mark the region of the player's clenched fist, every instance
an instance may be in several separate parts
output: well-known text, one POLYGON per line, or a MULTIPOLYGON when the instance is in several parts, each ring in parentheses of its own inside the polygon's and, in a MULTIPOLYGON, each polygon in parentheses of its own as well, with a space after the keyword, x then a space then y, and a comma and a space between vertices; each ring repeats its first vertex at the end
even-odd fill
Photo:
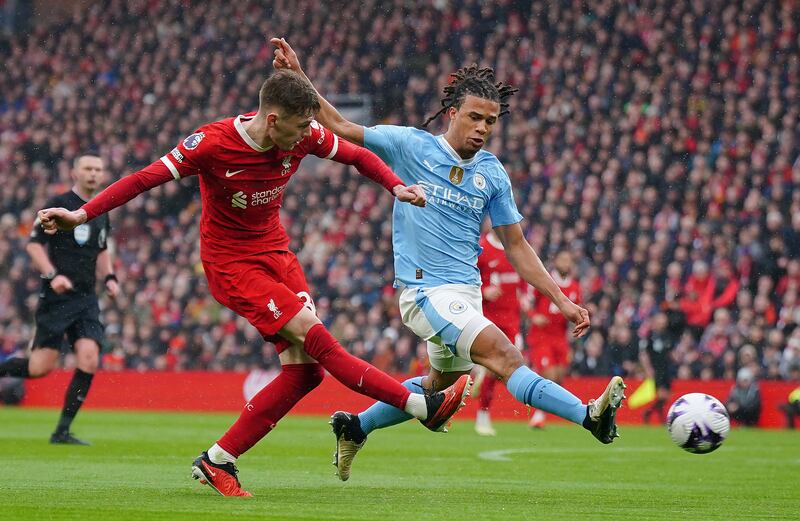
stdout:
POLYGON ((87 221, 87 214, 82 208, 74 211, 70 211, 64 208, 48 208, 39 211, 37 215, 44 232, 51 235, 56 233, 59 230, 70 230, 87 221))
POLYGON ((415 206, 424 207, 427 201, 426 196, 422 188, 418 185, 405 186, 401 185, 394 186, 393 193, 399 201, 409 203, 415 206))

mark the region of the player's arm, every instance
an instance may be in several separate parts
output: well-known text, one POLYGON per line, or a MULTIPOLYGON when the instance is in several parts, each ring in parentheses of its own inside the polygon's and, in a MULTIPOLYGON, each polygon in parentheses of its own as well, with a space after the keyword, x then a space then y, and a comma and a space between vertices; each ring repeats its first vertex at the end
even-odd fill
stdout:
POLYGON ((584 335, 590 326, 588 311, 571 301, 562 291, 549 273, 536 253, 524 237, 519 222, 512 224, 498 226, 493 229, 504 246, 506 255, 512 265, 524 280, 550 299, 567 319, 575 324, 573 331, 573 336, 580 337, 584 335))
MULTIPOLYGON (((325 126, 335 133, 353 143, 364 145, 364 127, 348 120, 341 115, 335 107, 331 104, 317 91, 320 101, 321 108, 316 118, 325 126)), ((276 69, 289 69, 298 73, 313 85, 300 66, 299 60, 295 52, 284 38, 271 38, 270 42, 275 46, 273 65, 276 69)))
POLYGON ((38 217, 46 234, 53 234, 58 230, 70 230, 98 216, 124 204, 145 191, 174 179, 168 168, 159 162, 155 162, 144 169, 124 177, 113 183, 95 197, 78 209, 70 212, 64 208, 48 208, 38 211, 38 217))
POLYGON ((330 137, 332 144, 321 143, 320 147, 326 147, 316 153, 322 157, 328 158, 343 164, 354 166, 360 174, 381 185, 400 201, 409 203, 417 206, 424 207, 426 203, 426 197, 422 188, 417 185, 406 186, 404 182, 375 154, 367 149, 339 139, 333 133, 330 137), (327 147, 331 150, 325 154, 327 147))
POLYGON ((58 230, 69 230, 115 208, 123 205, 140 194, 167 182, 198 174, 207 157, 211 154, 212 145, 207 142, 203 143, 205 133, 197 132, 188 137, 170 152, 143 169, 120 179, 113 183, 79 209, 72 212, 63 208, 47 208, 38 212, 38 217, 46 234, 53 234, 58 230), (191 148, 185 148, 188 143, 191 148))

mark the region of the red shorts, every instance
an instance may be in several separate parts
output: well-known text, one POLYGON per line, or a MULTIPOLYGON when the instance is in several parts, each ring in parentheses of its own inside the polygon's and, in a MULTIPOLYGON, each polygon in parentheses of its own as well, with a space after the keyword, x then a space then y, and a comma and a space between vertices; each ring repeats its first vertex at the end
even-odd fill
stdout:
POLYGON ((294 253, 287 251, 280 251, 223 263, 202 262, 211 293, 217 301, 249 321, 259 332, 265 340, 275 343, 277 352, 281 352, 289 346, 289 342, 279 336, 278 331, 305 306, 315 312, 315 308, 301 266, 294 253))
POLYGON ((540 371, 550 367, 565 367, 569 365, 570 361, 570 349, 569 344, 566 338, 556 338, 547 336, 535 335, 528 335, 528 345, 530 349, 530 356, 532 365, 540 371))

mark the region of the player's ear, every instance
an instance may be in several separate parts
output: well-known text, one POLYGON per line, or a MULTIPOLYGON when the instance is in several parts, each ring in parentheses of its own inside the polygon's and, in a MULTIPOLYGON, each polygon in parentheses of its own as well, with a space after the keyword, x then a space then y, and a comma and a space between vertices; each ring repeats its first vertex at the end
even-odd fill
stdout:
POLYGON ((277 113, 272 112, 267 114, 266 119, 268 129, 269 128, 274 128, 279 117, 277 113))

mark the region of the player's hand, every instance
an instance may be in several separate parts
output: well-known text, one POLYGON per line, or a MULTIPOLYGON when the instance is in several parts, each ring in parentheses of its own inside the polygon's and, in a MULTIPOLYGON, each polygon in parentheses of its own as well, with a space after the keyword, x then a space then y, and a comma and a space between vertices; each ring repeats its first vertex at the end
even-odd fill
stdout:
POLYGON ((59 274, 54 277, 50 282, 50 286, 56 294, 60 295, 72 290, 73 289, 73 285, 70 279, 63 275, 59 274))
POLYGON ((87 216, 85 210, 81 209, 70 211, 64 208, 48 208, 39 211, 37 215, 41 225, 45 233, 51 235, 55 234, 59 230, 70 230, 86 222, 87 216))
POLYGON ((405 186, 401 185, 397 185, 392 189, 395 196, 399 201, 409 203, 415 206, 422 207, 426 206, 427 199, 423 189, 418 185, 405 186))
POLYGON ((270 42, 276 47, 274 51, 273 67, 277 69, 289 69, 301 73, 303 72, 296 54, 292 47, 288 44, 284 38, 271 38, 270 42))
POLYGON ((108 280, 105 284, 107 294, 110 298, 115 299, 119 294, 119 285, 117 281, 112 279, 113 280, 108 280))
POLYGON ((503 293, 501 287, 493 285, 488 285, 483 291, 483 297, 488 301, 493 302, 497 300, 503 293))
POLYGON ((574 338, 580 338, 587 332, 590 326, 590 320, 588 310, 579 306, 573 302, 569 301, 561 310, 562 314, 571 322, 575 324, 572 334, 574 338))

